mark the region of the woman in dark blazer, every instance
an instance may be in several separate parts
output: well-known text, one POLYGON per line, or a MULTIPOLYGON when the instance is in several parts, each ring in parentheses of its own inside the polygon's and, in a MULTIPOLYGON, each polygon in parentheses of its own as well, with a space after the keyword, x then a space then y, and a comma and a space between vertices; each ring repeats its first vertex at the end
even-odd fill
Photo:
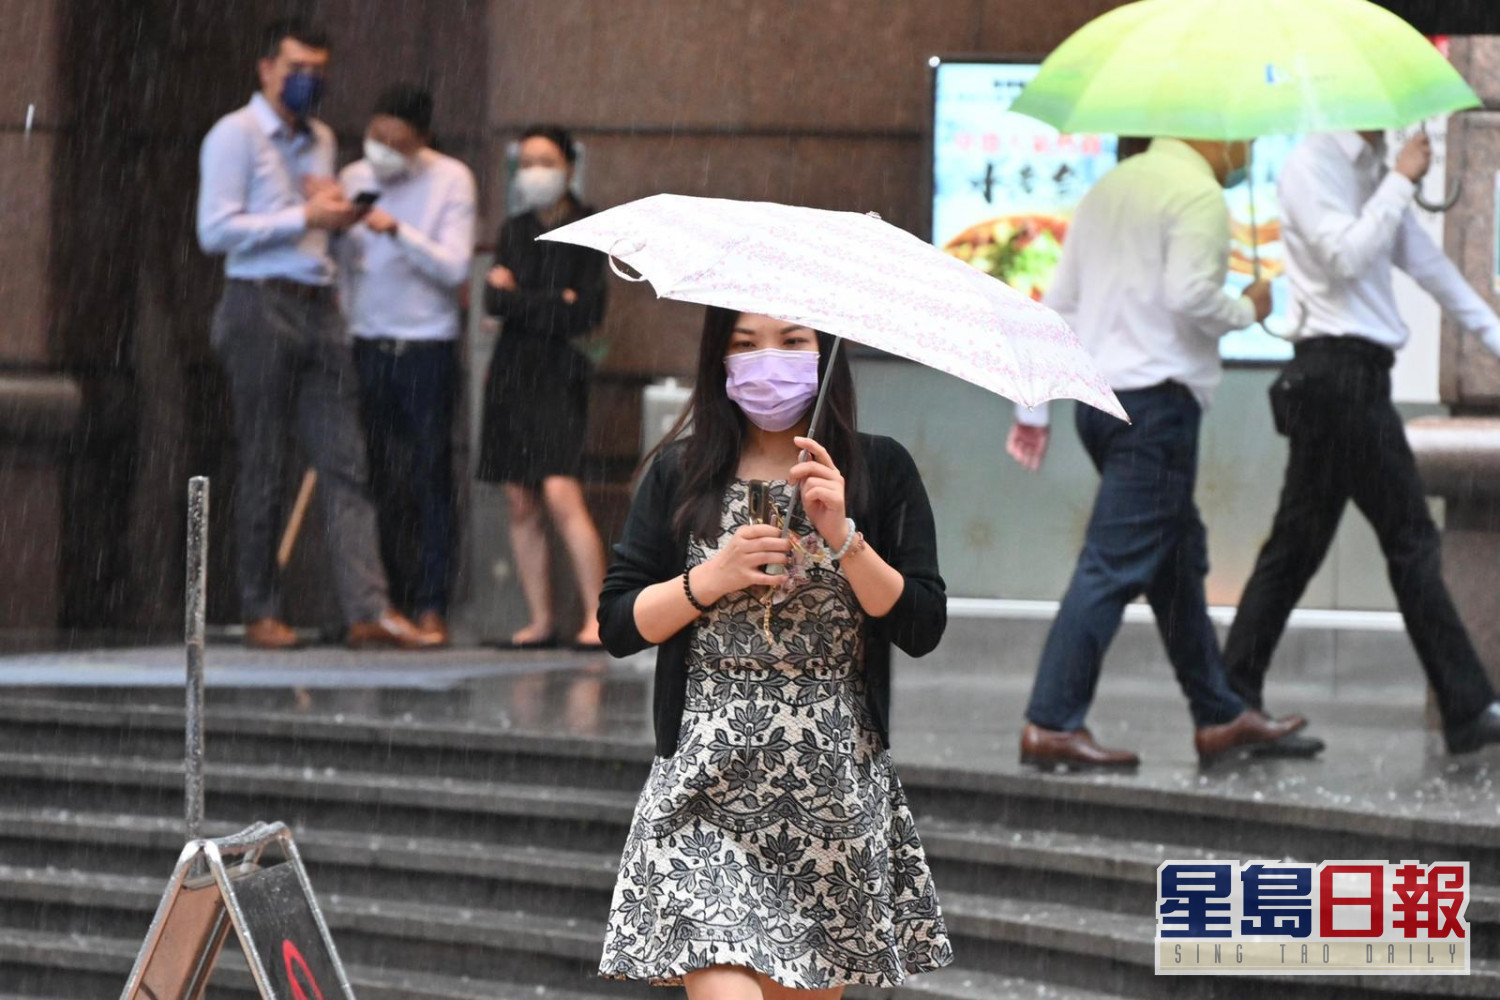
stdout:
POLYGON ((600 968, 601 975, 686 986, 690 1000, 749 996, 838 998, 849 983, 888 988, 951 961, 951 950, 916 828, 888 755, 891 645, 918 657, 936 647, 947 621, 931 510, 916 467, 899 443, 856 433, 853 382, 844 358, 829 364, 831 337, 776 318, 708 309, 695 389, 688 413, 643 476, 600 601, 604 645, 618 657, 658 645, 654 711, 657 755, 624 850, 600 968), (825 378, 830 391, 817 442, 808 437, 811 403, 825 378), (770 512, 750 503, 768 488, 770 512), (801 510, 790 509, 793 488, 801 489, 801 510))
POLYGON ((592 213, 569 191, 576 151, 568 132, 553 126, 535 126, 523 133, 516 184, 527 210, 505 221, 497 235, 495 265, 487 276, 486 311, 504 323, 487 375, 477 479, 503 484, 508 502, 512 545, 530 621, 502 645, 520 648, 556 645, 550 577, 550 548, 543 516, 549 514, 571 557, 584 613, 583 625, 573 642, 581 648, 598 648, 597 599, 604 573, 603 545, 589 513, 579 477, 587 425, 589 362, 575 342, 601 323, 605 301, 604 265, 598 253, 568 244, 536 240, 540 234, 592 213))

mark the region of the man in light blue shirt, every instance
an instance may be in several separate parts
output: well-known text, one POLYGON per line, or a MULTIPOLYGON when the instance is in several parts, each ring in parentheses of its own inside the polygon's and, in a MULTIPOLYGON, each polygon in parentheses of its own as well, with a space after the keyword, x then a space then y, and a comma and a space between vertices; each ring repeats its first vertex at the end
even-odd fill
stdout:
POLYGON ((279 650, 297 645, 297 636, 283 621, 277 561, 288 431, 295 430, 318 475, 317 492, 326 522, 337 590, 352 646, 391 645, 417 649, 437 642, 392 610, 378 553, 374 508, 367 491, 367 459, 357 417, 357 388, 347 333, 335 299, 329 234, 354 225, 364 210, 344 196, 333 176, 335 140, 329 127, 312 117, 320 98, 330 54, 326 34, 302 22, 288 19, 268 26, 258 66, 261 88, 246 106, 219 120, 202 143, 198 233, 204 251, 226 256, 226 286, 213 320, 212 343, 226 370, 232 394, 238 461, 234 508, 242 609, 249 646, 279 650))
POLYGON ((460 327, 460 289, 469 276, 474 244, 475 181, 467 166, 430 148, 433 99, 427 91, 404 83, 387 89, 378 99, 364 140, 364 158, 346 167, 339 178, 346 197, 378 196, 374 209, 336 240, 342 300, 353 335, 385 565, 399 603, 410 608, 420 629, 447 636, 445 620, 454 538, 452 429, 458 367, 455 349, 460 327), (416 567, 407 567, 402 501, 409 492, 419 522, 420 552, 416 567))

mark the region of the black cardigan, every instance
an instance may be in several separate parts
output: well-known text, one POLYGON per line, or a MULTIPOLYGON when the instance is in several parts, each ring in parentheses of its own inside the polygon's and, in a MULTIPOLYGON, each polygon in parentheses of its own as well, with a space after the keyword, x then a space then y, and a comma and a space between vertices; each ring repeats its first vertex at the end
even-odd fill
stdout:
MULTIPOLYGON (((946 588, 939 573, 933 515, 920 475, 907 449, 888 437, 860 435, 869 477, 869 513, 852 512, 869 545, 906 579, 897 604, 882 618, 868 618, 865 628, 865 666, 869 704, 882 745, 889 747, 891 644, 917 658, 935 649, 946 627, 946 588)), ((622 658, 651 646, 635 625, 634 604, 642 588, 680 577, 686 565, 687 538, 674 532, 671 523, 681 479, 680 446, 668 447, 646 472, 636 494, 603 587, 599 612, 602 639, 610 654, 622 658)), ((657 756, 670 757, 675 753, 684 709, 687 681, 686 656, 694 626, 688 626, 659 646, 657 657, 653 712, 657 756)))

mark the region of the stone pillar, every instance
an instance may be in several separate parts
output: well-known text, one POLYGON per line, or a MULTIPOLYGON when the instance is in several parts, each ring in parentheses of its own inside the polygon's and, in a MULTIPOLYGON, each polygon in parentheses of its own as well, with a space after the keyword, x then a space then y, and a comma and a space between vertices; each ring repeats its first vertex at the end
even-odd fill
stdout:
POLYGON ((64 471, 67 437, 76 406, 66 407, 38 421, 31 403, 55 384, 64 396, 77 391, 55 374, 47 280, 52 229, 58 197, 55 180, 61 137, 68 124, 59 82, 59 38, 63 4, 60 0, 0 0, 0 92, 7 96, 0 114, 0 224, 6 236, 0 242, 0 405, 0 562, 0 628, 46 629, 57 625, 61 597, 59 559, 62 542, 64 471))
MULTIPOLYGON (((1444 319, 1440 365, 1440 395, 1456 418, 1462 418, 1448 433, 1460 430, 1472 449, 1466 459, 1461 451, 1436 454, 1422 446, 1420 428, 1413 428, 1413 440, 1431 490, 1445 497, 1444 576, 1492 678, 1500 684, 1500 497, 1500 477, 1490 474, 1489 441, 1500 451, 1500 362, 1479 339, 1444 319)), ((1500 168, 1500 109, 1500 39, 1480 36, 1453 39, 1451 53, 1454 63, 1484 100, 1486 109, 1458 114, 1450 124, 1448 143, 1449 183, 1462 182, 1463 196, 1445 217, 1445 248, 1471 285, 1498 308, 1496 273, 1496 173, 1500 168)))

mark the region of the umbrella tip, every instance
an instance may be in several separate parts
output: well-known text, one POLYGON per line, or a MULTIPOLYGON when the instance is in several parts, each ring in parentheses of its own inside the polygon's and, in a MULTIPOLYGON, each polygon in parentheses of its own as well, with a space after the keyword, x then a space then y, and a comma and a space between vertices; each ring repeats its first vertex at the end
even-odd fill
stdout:
POLYGON ((864 213, 869 217, 874 219, 878 221, 883 221, 882 216, 877 212, 871 211, 864 213))

